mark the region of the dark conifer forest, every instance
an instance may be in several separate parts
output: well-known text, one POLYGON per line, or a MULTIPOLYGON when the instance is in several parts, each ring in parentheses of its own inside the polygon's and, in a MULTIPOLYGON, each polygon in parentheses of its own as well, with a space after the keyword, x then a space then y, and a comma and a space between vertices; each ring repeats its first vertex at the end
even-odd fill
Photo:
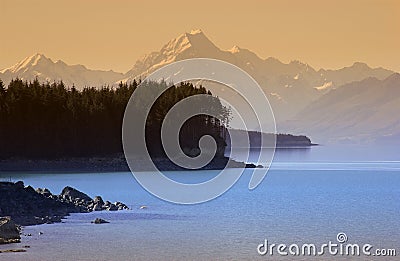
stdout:
MULTIPOLYGON (((86 88, 80 91, 73 87, 65 86, 62 82, 48 83, 41 83, 36 80, 30 82, 14 79, 6 88, 0 80, 0 158, 39 158, 46 159, 76 157, 112 156, 122 154, 122 125, 123 117, 128 100, 138 86, 136 81, 126 84, 121 82, 118 87, 86 88)), ((146 128, 146 140, 151 156, 163 156, 164 152, 161 145, 160 132, 162 121, 169 109, 180 100, 195 94, 212 94, 201 86, 197 87, 190 83, 182 83, 170 88, 160 96, 154 104, 147 119, 146 128)), ((213 135, 221 152, 225 146, 224 127, 223 122, 205 115, 198 115, 188 120, 183 126, 180 132, 181 148, 188 150, 197 148, 199 138, 205 134, 213 135)), ((229 111, 215 98, 213 105, 224 119, 229 119, 229 111)), ((145 82, 146 88, 155 88, 159 85, 165 83, 145 82)))

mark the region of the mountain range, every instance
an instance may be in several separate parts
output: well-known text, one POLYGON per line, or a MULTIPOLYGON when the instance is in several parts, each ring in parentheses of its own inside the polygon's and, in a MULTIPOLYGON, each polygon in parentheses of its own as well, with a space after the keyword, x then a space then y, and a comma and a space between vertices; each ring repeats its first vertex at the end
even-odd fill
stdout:
POLYGON ((13 79, 18 78, 29 81, 33 80, 36 78, 41 82, 58 82, 62 80, 67 86, 75 86, 80 89, 86 86, 100 86, 116 82, 123 77, 123 73, 118 73, 111 71, 91 70, 82 65, 68 65, 62 61, 59 60, 55 62, 51 59, 42 54, 38 53, 24 59, 11 67, 4 69, 0 71, 0 77, 6 85, 13 79))
POLYGON ((400 118, 399 114, 400 104, 400 74, 396 73, 383 80, 371 77, 363 80, 350 83, 344 85, 340 88, 332 90, 315 101, 309 104, 306 108, 301 111, 290 121, 286 122, 286 129, 290 129, 295 133, 306 133, 317 140, 332 141, 352 142, 382 140, 399 143, 400 133, 400 118))
POLYGON ((234 64, 247 72, 257 81, 268 97, 274 112, 279 131, 310 135, 317 138, 318 143, 328 139, 334 141, 346 139, 368 140, 378 136, 397 135, 400 131, 399 117, 394 112, 400 108, 398 97, 400 85, 399 75, 392 71, 382 68, 371 68, 366 63, 356 62, 350 66, 335 70, 321 69, 317 70, 305 63, 298 61, 284 63, 275 58, 271 57, 264 59, 247 49, 234 46, 227 50, 221 50, 200 30, 194 30, 189 33, 185 33, 168 42, 159 50, 146 55, 134 63, 133 67, 125 73, 120 73, 111 71, 91 70, 82 65, 68 65, 61 61, 54 61, 42 54, 36 54, 23 60, 11 67, 0 71, 0 77, 6 85, 14 78, 19 78, 30 81, 36 78, 43 82, 62 81, 68 85, 80 89, 86 86, 93 86, 97 87, 131 81, 139 78, 143 79, 150 73, 167 64, 185 59, 202 57, 218 59, 234 64))

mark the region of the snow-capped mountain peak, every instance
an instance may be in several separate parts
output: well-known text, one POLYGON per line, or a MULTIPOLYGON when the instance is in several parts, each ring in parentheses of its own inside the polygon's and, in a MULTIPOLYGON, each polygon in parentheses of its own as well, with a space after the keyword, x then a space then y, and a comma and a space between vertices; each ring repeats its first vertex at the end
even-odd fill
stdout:
POLYGON ((382 69, 371 69, 367 65, 360 63, 356 63, 349 67, 337 70, 319 70, 318 72, 308 64, 297 60, 292 61, 289 63, 284 63, 275 58, 262 59, 255 53, 247 49, 239 47, 235 45, 230 49, 226 50, 222 50, 213 44, 201 30, 193 30, 189 33, 184 33, 168 42, 158 51, 152 52, 136 62, 130 71, 126 73, 123 82, 128 82, 138 78, 144 78, 151 73, 165 65, 177 61, 192 58, 210 58, 222 60, 240 67, 257 80, 266 93, 276 93, 283 99, 277 99, 277 94, 271 98, 271 103, 278 118, 289 118, 302 109, 308 104, 330 90, 352 81, 365 79, 367 77, 372 76, 382 79, 394 72, 382 69), (282 100, 288 101, 282 105, 282 100))
POLYGON ((34 55, 27 57, 16 64, 8 68, 4 69, 0 71, 2 73, 10 72, 11 73, 19 73, 27 71, 30 68, 53 63, 51 59, 47 58, 45 55, 38 53, 34 54, 34 55))
POLYGON ((0 71, 0 77, 6 86, 11 80, 17 78, 26 81, 37 79, 41 82, 63 81, 68 86, 74 85, 78 88, 82 88, 86 86, 93 86, 100 87, 114 82, 122 78, 122 74, 109 71, 91 70, 82 65, 69 65, 59 59, 56 62, 42 54, 38 53, 27 57, 10 67, 0 71))
POLYGON ((128 81, 138 77, 144 77, 153 71, 167 64, 180 60, 197 57, 209 57, 220 51, 207 37, 200 29, 193 30, 189 33, 184 33, 168 42, 162 47, 160 51, 151 53, 138 60, 130 71, 126 72, 126 78, 122 81, 128 81))
POLYGON ((178 54, 188 49, 189 48, 193 47, 197 49, 212 49, 217 48, 205 35, 200 29, 196 29, 198 30, 193 30, 189 33, 184 33, 176 38, 171 40, 166 44, 162 47, 161 52, 165 55, 169 55, 178 54))
POLYGON ((241 48, 236 45, 233 46, 233 47, 228 50, 228 52, 235 53, 237 53, 241 51, 241 48))
POLYGON ((193 29, 195 30, 191 30, 190 34, 193 35, 199 34, 203 34, 202 30, 200 29, 193 29))

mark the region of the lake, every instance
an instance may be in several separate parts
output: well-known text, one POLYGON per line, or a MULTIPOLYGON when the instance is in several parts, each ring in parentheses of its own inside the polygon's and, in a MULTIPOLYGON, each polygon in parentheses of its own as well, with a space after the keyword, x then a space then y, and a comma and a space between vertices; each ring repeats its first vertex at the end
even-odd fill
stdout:
MULTIPOLYGON (((337 243, 336 237, 339 232, 346 233, 349 243, 370 244, 377 248, 397 249, 397 256, 400 250, 400 159, 397 148, 382 148, 341 146, 337 147, 319 146, 308 149, 290 150, 279 150, 265 180, 254 190, 248 191, 250 174, 248 169, 230 190, 216 199, 202 204, 188 206, 169 203, 152 196, 137 183, 131 173, 0 173, 0 179, 22 180, 33 187, 45 187, 58 194, 67 185, 77 188, 91 196, 101 195, 104 200, 121 201, 130 206, 132 210, 113 212, 100 212, 84 214, 73 214, 65 219, 65 223, 26 227, 23 232, 33 236, 22 236, 22 244, 0 246, 0 250, 30 245, 26 253, 14 253, 0 254, 0 260, 255 260, 337 260, 345 257, 326 255, 318 257, 298 256, 282 257, 278 254, 261 256, 257 252, 257 247, 267 239, 270 243, 299 244, 312 243, 318 245, 331 241, 337 243), (97 217, 104 218, 112 223, 99 225, 89 223, 97 217), (147 209, 138 209, 145 204, 147 209)), ((196 171, 192 172, 168 172, 168 176, 176 180, 193 183, 213 178, 219 171, 196 171)), ((399 260, 394 257, 362 257, 346 257, 357 260, 399 260)))

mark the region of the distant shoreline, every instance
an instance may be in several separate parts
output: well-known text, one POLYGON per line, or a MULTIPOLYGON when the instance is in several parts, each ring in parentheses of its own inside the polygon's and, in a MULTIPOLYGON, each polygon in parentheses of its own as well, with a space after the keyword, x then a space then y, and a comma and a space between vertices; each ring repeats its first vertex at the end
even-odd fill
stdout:
MULTIPOLYGON (((303 145, 295 145, 279 146, 278 148, 278 146, 274 148, 275 150, 286 149, 307 149, 311 147, 318 146, 320 146, 320 144, 312 143, 311 144, 303 145)), ((251 147, 250 150, 270 149, 272 148, 268 147, 251 147)), ((237 149, 249 149, 246 147, 237 147, 237 149)), ((230 150, 229 146, 226 150, 230 150)))
MULTIPOLYGON (((74 158, 52 159, 23 159, 21 158, 5 159, 0 160, 0 173, 15 172, 78 172, 82 173, 99 172, 131 172, 124 157, 120 156, 118 157, 90 157, 74 158)), ((216 157, 207 165, 199 170, 222 170, 229 162, 229 167, 234 168, 240 168, 244 167, 249 168, 263 167, 236 161, 235 161, 226 157, 216 157)), ((153 161, 157 168, 162 171, 177 171, 188 170, 176 165, 166 158, 155 158, 153 161)), ((146 172, 146 169, 141 170, 146 172)))
MULTIPOLYGON (((108 173, 111 172, 131 172, 124 156, 118 155, 112 156, 82 157, 77 157, 50 159, 36 159, 20 158, 0 159, 0 173, 17 172, 51 172, 66 173, 77 172, 81 173, 102 172, 108 173)), ((238 162, 227 157, 216 157, 206 166, 198 170, 223 170, 229 161, 229 168, 240 168, 244 167, 249 168, 255 168, 262 167, 261 165, 257 166, 251 163, 238 162)), ((162 171, 176 171, 189 170, 176 165, 167 158, 155 158, 153 161, 157 168, 162 171)), ((274 148, 277 150, 287 150, 308 149, 314 146, 319 146, 319 144, 312 143, 301 146, 281 146, 274 148)), ((267 149, 269 148, 253 147, 249 150, 256 150, 267 149)), ((244 147, 239 149, 248 149, 244 147)), ((146 169, 141 170, 146 172, 146 169)), ((226 149, 229 151, 230 147, 226 149)))

